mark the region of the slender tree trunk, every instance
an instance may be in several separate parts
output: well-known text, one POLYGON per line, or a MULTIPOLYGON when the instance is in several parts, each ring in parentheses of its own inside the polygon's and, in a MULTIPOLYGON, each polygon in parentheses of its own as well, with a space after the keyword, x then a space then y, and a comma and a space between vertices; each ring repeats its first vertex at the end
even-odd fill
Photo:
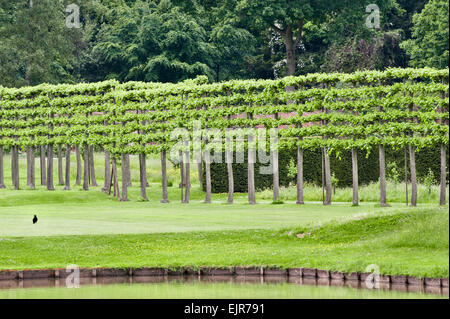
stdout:
POLYGON ((36 184, 35 179, 35 155, 34 151, 35 151, 34 147, 30 147, 30 183, 29 185, 30 189, 35 189, 36 184))
POLYGON ((440 204, 441 206, 446 204, 446 183, 447 185, 446 178, 446 146, 443 144, 441 144, 441 157, 440 162, 441 166, 440 175, 440 204))
POLYGON ((416 206, 417 204, 417 186, 416 173, 415 154, 415 147, 411 146, 409 146, 410 164, 411 183, 412 191, 411 202, 411 206, 416 206))
POLYGON ((358 163, 357 150, 354 148, 352 148, 352 174, 353 194, 353 203, 352 201, 353 206, 357 206, 359 205, 358 186, 359 188, 358 168, 358 163))
POLYGON ((168 188, 167 181, 167 165, 166 152, 164 149, 161 153, 161 161, 162 181, 162 198, 161 203, 167 203, 169 202, 168 197, 168 191, 167 186, 168 188))
POLYGON ((380 206, 385 207, 383 206, 387 206, 386 197, 386 186, 385 165, 385 150, 383 145, 379 145, 379 155, 380 175, 380 206))
POLYGON ((102 190, 103 191, 105 191, 110 190, 111 185, 111 169, 110 160, 111 162, 110 154, 109 152, 105 150, 105 169, 104 186, 102 190))
POLYGON ((46 170, 45 151, 45 146, 41 145, 40 148, 40 170, 41 184, 42 186, 46 185, 46 170))
POLYGON ((144 201, 148 201, 147 195, 146 192, 147 181, 146 168, 145 161, 146 163, 146 155, 144 154, 139 154, 140 174, 140 181, 141 197, 144 201))
POLYGON ((210 152, 208 149, 204 152, 205 160, 205 168, 206 190, 205 203, 211 203, 211 194, 212 190, 211 183, 211 178, 210 161, 211 163, 210 156, 210 152))
POLYGON ((190 181, 190 152, 188 151, 185 152, 185 178, 186 186, 185 190, 184 203, 189 203, 190 197, 190 186, 191 188, 190 181))
POLYGON ((47 190, 53 191, 54 189, 55 191, 53 180, 53 145, 51 144, 48 145, 47 160, 47 190))
MULTIPOLYGON (((181 188, 183 193, 183 188, 185 184, 185 179, 184 181, 185 176, 184 171, 184 162, 183 155, 182 151, 179 152, 179 156, 180 174, 180 181, 179 188, 181 188)), ((183 197, 182 195, 181 201, 183 201, 183 197)))
POLYGON ((15 190, 19 190, 19 161, 18 146, 13 146, 12 151, 12 166, 12 179, 13 185, 15 190))
POLYGON ((331 177, 330 161, 327 150, 328 149, 324 148, 324 155, 325 175, 325 183, 326 193, 324 205, 331 205, 332 190, 331 177))
POLYGON ((15 146, 11 146, 11 178, 11 182, 14 187, 15 184, 15 154, 14 152, 15 146))
POLYGON ((62 150, 62 146, 60 143, 57 147, 58 159, 58 184, 60 185, 64 185, 63 168, 62 150))
POLYGON ((5 188, 4 179, 4 170, 3 153, 3 148, 4 147, 0 146, 0 189, 4 189, 5 188))
POLYGON ((248 137, 248 190, 248 196, 249 204, 253 205, 256 204, 255 191, 254 171, 255 155, 255 150, 249 145, 253 144, 255 137, 251 134, 249 134, 248 137))
POLYGON ((15 151, 15 172, 16 170, 15 177, 15 188, 17 191, 20 187, 19 183, 20 179, 19 180, 20 172, 20 163, 19 152, 19 148, 20 147, 16 146, 15 151))
POLYGON ((15 146, 12 146, 11 149, 11 182, 14 187, 15 185, 15 175, 16 171, 15 166, 15 146))
POLYGON ((27 167, 27 186, 30 186, 31 184, 31 150, 29 146, 26 151, 27 167))
POLYGON ((112 160, 112 170, 113 186, 114 190, 113 192, 113 196, 118 198, 119 200, 120 198, 120 193, 118 181, 118 175, 117 164, 117 160, 116 155, 113 155, 112 160))
POLYGON ((91 185, 95 187, 98 186, 96 179, 95 172, 94 153, 94 146, 90 146, 89 149, 89 173, 91 185))
POLYGON ((273 201, 277 201, 280 197, 279 192, 279 163, 278 142, 278 137, 276 137, 275 141, 276 149, 272 152, 273 160, 273 201))
MULTIPOLYGON (((228 204, 232 204, 234 200, 234 180, 232 163, 233 163, 232 153, 231 150, 226 149, 226 161, 227 165, 228 183, 228 197, 227 202, 228 204)), ((227 137, 227 145, 230 145, 230 139, 231 138, 227 137)))
POLYGON ((296 204, 302 205, 304 204, 303 191, 303 182, 304 178, 303 173, 303 150, 302 148, 298 146, 297 149, 297 200, 296 204))
POLYGON ((127 170, 127 166, 126 155, 124 154, 123 153, 121 157, 122 167, 122 196, 121 201, 128 201, 127 191, 128 185, 127 170))
POLYGON ((130 156, 131 155, 127 154, 125 155, 126 165, 126 175, 127 185, 128 187, 132 187, 131 171, 130 156))
POLYGON ((324 205, 325 203, 325 169, 324 150, 322 147, 321 166, 321 176, 322 194, 322 201, 324 205))
POLYGON ((84 166, 83 175, 83 190, 88 191, 89 189, 89 170, 90 172, 89 165, 89 148, 88 144, 85 144, 84 147, 83 162, 84 166))
POLYGON ((408 190, 408 176, 407 159, 407 150, 405 147, 404 152, 404 161, 405 177, 405 181, 406 199, 406 206, 410 205, 409 204, 409 200, 408 195, 409 197, 408 190))
POLYGON ((65 186, 63 190, 70 190, 70 166, 71 158, 70 160, 71 154, 71 147, 68 143, 66 146, 65 166, 65 186))
POLYGON ((81 174, 82 169, 81 160, 80 148, 79 145, 76 145, 76 162, 77 166, 76 173, 76 185, 80 185, 81 183, 81 178, 82 172, 81 174))

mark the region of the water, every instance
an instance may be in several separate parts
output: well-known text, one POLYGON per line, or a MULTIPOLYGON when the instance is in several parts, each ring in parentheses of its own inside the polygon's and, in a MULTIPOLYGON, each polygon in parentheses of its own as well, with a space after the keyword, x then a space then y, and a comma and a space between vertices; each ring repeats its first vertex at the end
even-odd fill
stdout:
POLYGON ((65 280, 46 279, 40 280, 0 281, 0 299, 160 299, 337 299, 379 299, 427 299, 448 298, 448 288, 438 288, 409 286, 397 286, 386 285, 377 289, 369 289, 362 287, 360 282, 319 280, 303 278, 269 277, 203 277, 192 276, 188 277, 115 277, 93 278, 81 278, 79 288, 67 288, 65 280))

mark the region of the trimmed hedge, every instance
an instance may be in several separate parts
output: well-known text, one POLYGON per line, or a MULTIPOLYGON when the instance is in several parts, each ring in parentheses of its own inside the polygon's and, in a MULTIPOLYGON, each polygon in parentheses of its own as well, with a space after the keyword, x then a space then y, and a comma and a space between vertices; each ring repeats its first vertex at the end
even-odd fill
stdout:
MULTIPOLYGON (((432 148, 430 149, 422 149, 416 153, 416 163, 417 177, 419 182, 424 179, 428 172, 428 167, 432 170, 434 175, 435 183, 439 184, 440 172, 440 148, 432 148)), ((333 155, 330 158, 331 171, 338 181, 337 187, 350 187, 352 184, 352 172, 351 151, 345 151, 340 153, 340 159, 333 155)), ((358 152, 358 162, 359 184, 363 185, 378 181, 379 177, 379 169, 378 152, 371 152, 367 158, 365 152, 358 152)), ((322 158, 320 149, 313 150, 304 150, 304 181, 310 183, 321 185, 322 177, 322 158)), ((296 150, 280 150, 279 155, 279 174, 280 186, 288 186, 291 184, 296 184, 296 175, 289 177, 290 165, 292 170, 296 171, 297 155, 296 150)), ((228 192, 228 186, 227 167, 226 163, 213 163, 211 166, 211 185, 213 193, 224 193, 228 192)), ((247 152, 244 163, 233 163, 234 191, 238 193, 243 193, 247 192, 247 152)), ((387 175, 389 179, 390 173, 389 169, 390 163, 395 163, 397 168, 400 181, 404 181, 404 150, 392 150, 386 149, 386 159, 387 175)), ((268 165, 255 162, 255 186, 256 190, 270 189, 273 185, 273 175, 264 175, 260 174, 260 167, 268 165)), ((205 171, 203 168, 203 189, 206 190, 205 179, 205 171)), ((449 153, 447 148, 447 164, 449 161, 449 153)), ((449 175, 447 167, 447 181, 449 175)), ((409 156, 408 158, 408 171, 409 169, 409 156)), ((226 158, 224 153, 222 158, 226 158)))

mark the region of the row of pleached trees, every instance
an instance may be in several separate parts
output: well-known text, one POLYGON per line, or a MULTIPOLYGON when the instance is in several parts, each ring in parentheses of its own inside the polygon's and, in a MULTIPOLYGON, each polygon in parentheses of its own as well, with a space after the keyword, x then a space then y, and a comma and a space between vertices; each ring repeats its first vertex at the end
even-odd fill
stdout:
MULTIPOLYGON (((200 180, 204 162, 206 191, 205 202, 211 203, 211 151, 226 155, 229 191, 228 203, 233 203, 233 161, 239 150, 229 134, 240 130, 244 135, 244 148, 248 154, 248 198, 250 205, 255 203, 254 164, 256 160, 256 148, 258 129, 275 129, 278 134, 273 142, 280 148, 297 149, 297 204, 303 204, 303 150, 317 148, 322 149, 323 183, 325 189, 324 204, 330 206, 332 199, 332 185, 329 155, 351 149, 353 182, 353 204, 358 206, 358 152, 378 152, 380 172, 380 205, 387 205, 386 194, 385 151, 390 148, 404 149, 409 161, 412 192, 411 205, 417 205, 417 189, 415 154, 420 148, 441 147, 440 205, 446 203, 446 151, 448 144, 448 70, 420 69, 390 69, 383 72, 367 71, 350 74, 312 74, 300 77, 290 77, 278 80, 240 81, 207 84, 204 77, 175 84, 130 82, 122 84, 112 81, 89 84, 67 85, 43 85, 18 89, 0 88, 0 188, 4 186, 3 153, 5 148, 11 152, 11 169, 14 188, 19 190, 19 151, 25 149, 27 156, 27 186, 35 188, 34 156, 39 154, 41 183, 49 190, 54 190, 53 171, 54 152, 58 159, 58 184, 70 189, 70 155, 75 150, 77 162, 76 184, 82 184, 84 190, 97 185, 93 158, 94 148, 102 150, 105 155, 105 176, 102 190, 124 201, 128 200, 127 188, 131 185, 129 154, 139 155, 141 198, 147 200, 146 155, 153 153, 160 153, 162 174, 162 202, 168 202, 167 181, 167 163, 169 153, 175 149, 180 161, 181 187, 185 188, 181 201, 188 203, 190 198, 190 174, 192 158, 198 159, 200 180), (185 136, 173 136, 174 129, 185 129, 185 136), (195 130, 198 124, 203 132, 199 137, 195 130), (122 187, 119 186, 119 166, 121 167, 122 187), (200 141, 201 148, 196 147, 190 141, 200 141), (66 166, 63 171, 63 152, 66 166)), ((270 153, 273 171, 273 200, 279 200, 279 177, 278 150, 270 153)))

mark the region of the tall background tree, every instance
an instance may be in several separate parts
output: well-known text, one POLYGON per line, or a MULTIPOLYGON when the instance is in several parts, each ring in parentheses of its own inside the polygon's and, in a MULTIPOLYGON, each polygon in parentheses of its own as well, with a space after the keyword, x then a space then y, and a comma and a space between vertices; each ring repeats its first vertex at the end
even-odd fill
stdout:
POLYGON ((70 74, 74 53, 74 30, 67 28, 65 24, 66 19, 64 1, 60 0, 24 0, 14 1, 0 0, 0 39, 1 83, 11 86, 34 85, 44 82, 56 83, 70 81, 70 74))
POLYGON ((449 59, 449 0, 430 0, 424 7, 420 13, 416 13, 413 17, 412 38, 403 42, 401 46, 407 53, 410 58, 410 65, 414 67, 427 67, 443 68, 448 67, 449 59))

